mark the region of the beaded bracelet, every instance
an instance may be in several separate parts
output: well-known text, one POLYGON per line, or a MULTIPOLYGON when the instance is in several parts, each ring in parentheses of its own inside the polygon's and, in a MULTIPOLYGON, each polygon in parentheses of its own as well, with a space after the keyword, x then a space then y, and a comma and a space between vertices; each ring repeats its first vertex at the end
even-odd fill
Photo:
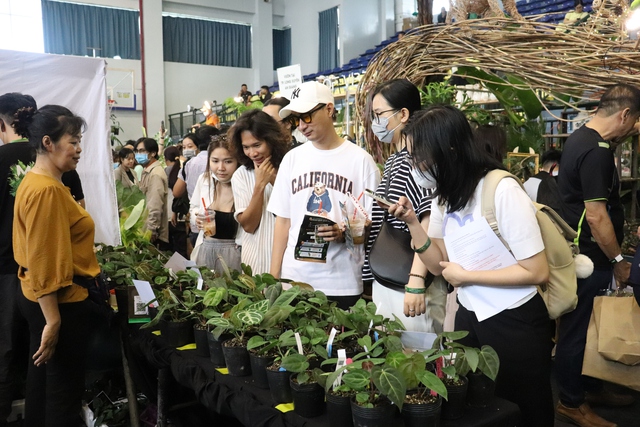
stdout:
POLYGON ((426 276, 425 276, 418 274, 413 273, 409 273, 409 276, 412 277, 416 277, 420 278, 424 280, 426 280, 426 276))
POLYGON ((431 243, 431 240, 428 236, 427 240, 423 246, 419 248, 415 248, 415 246, 412 247, 412 248, 416 254, 417 253, 420 254, 424 252, 430 247, 431 243))
POLYGON ((425 294, 426 290, 426 288, 412 288, 408 286, 405 285, 405 292, 412 294, 425 294))

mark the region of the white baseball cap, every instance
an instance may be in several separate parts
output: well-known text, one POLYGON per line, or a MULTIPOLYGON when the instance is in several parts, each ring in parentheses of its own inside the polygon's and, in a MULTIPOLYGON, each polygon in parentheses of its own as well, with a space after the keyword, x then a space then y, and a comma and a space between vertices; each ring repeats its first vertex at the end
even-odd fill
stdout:
POLYGON ((292 112, 297 113, 305 113, 311 110, 319 104, 334 104, 334 98, 329 87, 315 81, 311 81, 303 83, 293 90, 290 99, 290 103, 279 111, 280 117, 284 119, 289 116, 292 112))

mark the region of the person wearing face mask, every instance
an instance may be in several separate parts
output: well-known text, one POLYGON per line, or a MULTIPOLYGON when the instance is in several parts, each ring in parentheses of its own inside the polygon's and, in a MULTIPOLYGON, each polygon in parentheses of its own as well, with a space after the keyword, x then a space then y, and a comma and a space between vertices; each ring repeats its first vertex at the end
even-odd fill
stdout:
POLYGON ((230 269, 241 270, 241 246, 243 231, 234 217, 235 209, 234 198, 231 181, 238 167, 238 162, 232 150, 226 135, 218 135, 213 137, 211 143, 206 151, 209 160, 204 173, 198 179, 193 194, 190 200, 190 221, 199 231, 198 239, 190 258, 199 266, 205 266, 219 274, 223 271, 222 259, 230 269))
POLYGON ((125 147, 118 152, 119 159, 118 167, 114 171, 114 177, 116 182, 120 182, 126 188, 130 188, 135 185, 136 187, 139 182, 137 175, 132 170, 135 164, 135 152, 129 148, 125 147))
POLYGON ((543 154, 541 159, 542 167, 539 173, 528 179, 524 184, 524 188, 531 199, 535 202, 549 206, 557 212, 561 212, 563 202, 557 182, 557 177, 559 172, 562 153, 556 149, 552 149, 547 151, 543 154))
MULTIPOLYGON (((207 150, 213 136, 220 134, 220 130, 215 127, 204 125, 195 130, 195 132, 186 135, 182 142, 183 144, 183 155, 188 159, 178 174, 178 178, 173 187, 172 193, 175 198, 181 198, 185 193, 190 200, 198 179, 205 171, 208 163, 207 150)), ((191 244, 195 245, 196 239, 198 235, 198 230, 192 222, 190 236, 191 244)))
POLYGON ((145 229, 151 231, 151 242, 155 244, 161 250, 170 250, 168 231, 168 215, 166 207, 168 188, 168 183, 167 176, 162 166, 158 161, 158 143, 152 138, 146 138, 138 142, 136 148, 136 159, 140 165, 144 167, 139 185, 146 198, 146 205, 148 212, 148 216, 145 229))
MULTIPOLYGON (((413 173, 402 130, 412 115, 421 108, 419 89, 405 78, 386 82, 375 88, 372 98, 372 130, 378 139, 384 143, 392 144, 396 152, 386 161, 382 180, 376 190, 377 194, 391 201, 396 201, 402 196, 408 197, 416 207, 417 214, 426 228, 430 212, 432 185, 422 181, 423 186, 419 185, 416 180, 424 181, 424 177, 413 173)), ((369 264, 369 257, 372 246, 379 234, 383 223, 408 233, 408 229, 405 223, 385 214, 385 210, 379 205, 374 203, 373 207, 371 232, 365 247, 365 263, 363 269, 363 279, 372 282, 372 294, 374 302, 378 305, 383 302, 379 312, 387 317, 400 316, 407 330, 425 332, 441 332, 444 318, 444 305, 446 289, 441 278, 425 290, 426 267, 416 254, 411 270, 407 272, 407 286, 420 293, 405 292, 403 288, 387 287, 375 280, 369 264)))

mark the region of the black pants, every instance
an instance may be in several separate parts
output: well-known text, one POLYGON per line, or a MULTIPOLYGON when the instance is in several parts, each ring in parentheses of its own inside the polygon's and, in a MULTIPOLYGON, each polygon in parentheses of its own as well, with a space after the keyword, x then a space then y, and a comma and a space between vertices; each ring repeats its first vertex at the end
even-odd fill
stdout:
POLYGON ((20 375, 24 373, 19 359, 25 358, 28 344, 24 338, 27 332, 26 322, 19 313, 17 302, 17 296, 20 292, 20 282, 16 274, 0 274, 0 426, 5 426, 7 417, 11 414, 13 398, 16 390, 16 384, 20 375))
POLYGON ((93 319, 89 299, 81 302, 59 304, 61 323, 58 340, 54 355, 47 363, 37 367, 33 364, 32 357, 40 346, 42 332, 46 322, 39 304, 28 300, 20 292, 19 299, 19 306, 23 316, 28 320, 30 336, 30 361, 27 378, 24 427, 73 427, 84 425, 80 417, 82 395, 84 390, 84 368, 87 339, 93 319))
POLYGON ((175 228, 171 222, 169 222, 169 242, 171 246, 171 250, 174 252, 177 252, 184 257, 188 259, 187 252, 187 233, 185 223, 183 220, 182 222, 178 222, 175 228))
POLYGON ((539 427, 554 426, 554 417, 551 384, 551 352, 552 344, 549 332, 549 319, 547 310, 540 295, 535 295, 531 300, 519 307, 504 311, 481 322, 477 320, 475 313, 460 305, 455 317, 455 330, 469 330, 469 335, 460 341, 464 344, 478 348, 484 345, 491 345, 499 355, 500 365, 496 382, 496 395, 519 405, 522 415, 522 426, 539 427))
POLYGON ((582 375, 582 371, 587 331, 593 308, 594 298, 609 287, 612 279, 612 268, 608 268, 596 268, 592 275, 585 279, 578 279, 578 303, 576 309, 562 316, 559 320, 558 339, 555 362, 555 372, 558 383, 560 401, 567 406, 578 407, 584 402, 584 391, 595 392, 602 390, 604 384, 601 380, 582 375))

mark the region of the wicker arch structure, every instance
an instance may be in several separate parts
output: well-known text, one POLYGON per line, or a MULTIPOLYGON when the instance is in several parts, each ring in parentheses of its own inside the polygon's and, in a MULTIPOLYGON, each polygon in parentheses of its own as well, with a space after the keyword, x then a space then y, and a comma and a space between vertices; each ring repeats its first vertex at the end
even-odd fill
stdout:
POLYGON ((594 98, 609 85, 617 83, 627 83, 640 86, 640 52, 638 48, 639 41, 628 39, 620 28, 582 27, 569 34, 557 31, 555 25, 537 22, 533 20, 520 21, 504 18, 488 18, 463 21, 446 26, 428 25, 417 28, 383 49, 372 60, 359 84, 356 102, 356 120, 364 126, 366 147, 377 161, 383 161, 388 154, 386 150, 370 131, 370 101, 366 95, 379 83, 397 78, 406 78, 421 88, 435 78, 449 75, 458 67, 474 66, 497 75, 509 74, 517 77, 520 83, 512 87, 533 90, 546 107, 551 95, 561 109, 563 105, 575 108, 578 103, 594 98), (572 97, 571 102, 560 99, 572 97))

